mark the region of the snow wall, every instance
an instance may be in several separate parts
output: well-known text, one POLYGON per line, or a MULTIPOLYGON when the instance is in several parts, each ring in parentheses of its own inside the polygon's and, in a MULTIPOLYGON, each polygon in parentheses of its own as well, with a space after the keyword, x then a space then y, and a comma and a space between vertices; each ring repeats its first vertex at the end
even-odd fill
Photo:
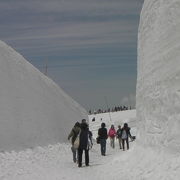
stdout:
POLYGON ((138 138, 145 145, 151 145, 171 148, 172 149, 180 149, 180 0, 145 0, 141 14, 138 38, 138 66, 136 107, 137 109, 137 115, 139 131, 138 138))
POLYGON ((86 111, 77 103, 72 99, 50 79, 44 75, 28 62, 19 54, 14 50, 3 42, 0 40, 0 151, 20 150, 25 148, 29 148, 41 145, 41 146, 61 142, 67 141, 68 134, 76 121, 81 121, 82 118, 88 118, 86 111))

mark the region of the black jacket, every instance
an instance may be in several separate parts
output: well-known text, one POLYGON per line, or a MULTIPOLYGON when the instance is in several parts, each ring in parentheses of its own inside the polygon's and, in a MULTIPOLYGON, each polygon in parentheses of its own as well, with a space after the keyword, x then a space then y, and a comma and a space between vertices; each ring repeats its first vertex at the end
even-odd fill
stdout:
POLYGON ((105 128, 99 128, 98 133, 98 134, 101 140, 102 139, 107 139, 108 137, 107 133, 107 129, 105 128))
POLYGON ((117 138, 121 138, 122 134, 122 129, 118 129, 116 133, 117 134, 117 138))
POLYGON ((88 125, 86 123, 82 123, 81 126, 80 141, 79 149, 85 149, 83 150, 88 149, 88 140, 89 132, 88 125))

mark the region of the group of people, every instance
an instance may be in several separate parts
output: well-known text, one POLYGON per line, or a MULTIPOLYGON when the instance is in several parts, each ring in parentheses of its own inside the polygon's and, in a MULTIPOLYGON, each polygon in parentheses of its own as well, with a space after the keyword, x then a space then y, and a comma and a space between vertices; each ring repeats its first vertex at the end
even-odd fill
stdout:
POLYGON ((102 109, 98 109, 93 111, 89 110, 89 114, 91 115, 92 114, 99 114, 109 112, 115 112, 120 111, 131 110, 131 105, 130 107, 126 106, 116 106, 111 109, 109 108, 104 110, 102 109))
POLYGON ((82 159, 83 149, 85 152, 85 162, 86 166, 89 166, 89 149, 92 148, 93 143, 92 142, 92 133, 89 129, 88 125, 85 119, 82 119, 82 123, 76 122, 70 133, 68 137, 68 141, 71 138, 72 147, 71 148, 73 155, 73 161, 78 164, 78 167, 82 167, 82 159), (75 141, 78 136, 79 136, 79 143, 78 148, 74 146, 75 142, 75 141))
POLYGON ((124 152, 125 148, 125 141, 127 146, 127 151, 129 148, 129 138, 133 139, 130 132, 130 128, 129 128, 127 123, 124 123, 123 129, 119 124, 117 131, 115 130, 114 125, 111 125, 111 127, 107 133, 107 129, 105 123, 101 123, 101 128, 99 128, 98 133, 98 137, 101 148, 101 155, 105 156, 106 154, 106 141, 108 138, 109 136, 110 140, 110 146, 113 148, 115 148, 115 138, 117 138, 119 142, 119 146, 121 150, 122 148, 124 152))
MULTIPOLYGON (((88 125, 85 119, 83 119, 81 123, 77 122, 75 124, 70 133, 68 137, 68 141, 71 138, 72 147, 71 148, 73 155, 73 161, 78 164, 78 167, 82 167, 82 155, 84 150, 85 152, 85 165, 88 166, 89 166, 89 151, 92 147, 93 146, 92 137, 92 133, 89 129, 88 125), (77 148, 75 145, 77 137, 79 138, 79 143, 77 148)), ((124 123, 124 125, 121 129, 121 127, 119 124, 117 131, 115 130, 114 125, 111 125, 111 127, 108 132, 105 123, 101 123, 101 128, 98 129, 98 136, 97 138, 99 142, 101 151, 101 155, 104 156, 106 155, 106 142, 109 136, 110 140, 110 144, 112 148, 115 148, 115 138, 117 138, 119 142, 119 148, 125 150, 125 141, 127 146, 127 151, 129 148, 129 138, 134 138, 131 136, 130 129, 127 123, 124 123)))

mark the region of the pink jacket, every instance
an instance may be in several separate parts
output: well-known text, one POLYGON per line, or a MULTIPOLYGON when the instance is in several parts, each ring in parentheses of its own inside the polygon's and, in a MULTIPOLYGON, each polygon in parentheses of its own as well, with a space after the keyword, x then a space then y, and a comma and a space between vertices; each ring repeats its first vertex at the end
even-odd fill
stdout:
POLYGON ((116 136, 116 130, 111 128, 109 130, 108 136, 112 138, 116 136))

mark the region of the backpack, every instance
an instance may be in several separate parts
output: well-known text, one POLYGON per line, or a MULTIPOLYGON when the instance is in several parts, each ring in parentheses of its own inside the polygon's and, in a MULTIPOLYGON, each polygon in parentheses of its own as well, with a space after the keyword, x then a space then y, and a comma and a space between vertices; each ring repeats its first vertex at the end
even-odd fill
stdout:
POLYGON ((121 138, 123 139, 127 139, 128 137, 127 133, 125 129, 122 130, 122 134, 121 138))
POLYGON ((96 139, 96 143, 99 144, 100 144, 100 137, 99 135, 96 139))
POLYGON ((119 139, 122 135, 122 131, 123 130, 119 129, 117 131, 117 136, 119 139))
POLYGON ((79 131, 79 133, 78 133, 74 142, 73 147, 76 149, 78 149, 80 144, 80 133, 82 131, 79 131))

